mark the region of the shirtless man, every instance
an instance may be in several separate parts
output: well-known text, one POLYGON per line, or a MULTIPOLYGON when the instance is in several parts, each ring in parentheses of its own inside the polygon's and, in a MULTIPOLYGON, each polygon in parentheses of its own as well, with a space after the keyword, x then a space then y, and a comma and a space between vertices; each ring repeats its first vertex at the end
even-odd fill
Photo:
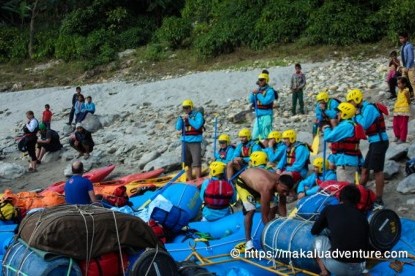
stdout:
POLYGON ((274 202, 275 193, 278 193, 279 198, 278 203, 278 212, 280 216, 287 216, 286 203, 286 197, 294 184, 292 176, 285 174, 279 176, 262 168, 249 168, 238 176, 235 181, 237 193, 243 204, 244 221, 246 242, 245 250, 250 250, 254 247, 251 238, 251 232, 253 216, 256 209, 256 204, 259 199, 261 206, 262 220, 265 225, 267 223, 275 217, 275 211, 271 210, 276 206, 275 200, 274 202))

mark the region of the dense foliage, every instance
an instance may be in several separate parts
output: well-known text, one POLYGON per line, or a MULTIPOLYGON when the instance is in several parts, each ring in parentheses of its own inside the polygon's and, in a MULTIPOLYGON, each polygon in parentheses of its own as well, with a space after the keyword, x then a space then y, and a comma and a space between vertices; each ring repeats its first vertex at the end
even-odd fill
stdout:
POLYGON ((385 38, 396 41, 396 33, 403 30, 415 35, 415 1, 411 0, 258 0, 88 0, 81 1, 37 0, 7 0, 0 3, 0 62, 15 61, 29 58, 41 60, 53 58, 84 61, 87 68, 115 60, 119 51, 146 45, 146 57, 152 60, 157 60, 168 56, 168 52, 183 48, 194 51, 200 59, 204 59, 232 52, 237 48, 242 46, 254 49, 262 49, 274 44, 293 42, 308 45, 322 44, 349 45, 354 43, 375 42, 385 38))

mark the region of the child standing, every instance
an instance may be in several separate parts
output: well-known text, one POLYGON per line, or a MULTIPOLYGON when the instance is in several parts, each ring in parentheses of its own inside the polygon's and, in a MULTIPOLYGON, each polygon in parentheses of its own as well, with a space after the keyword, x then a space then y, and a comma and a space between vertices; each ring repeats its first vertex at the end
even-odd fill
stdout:
POLYGON ((301 114, 305 114, 304 109, 303 90, 306 84, 306 80, 305 75, 302 73, 301 68, 302 70, 301 66, 299 63, 295 64, 295 72, 292 76, 291 81, 292 101, 292 115, 296 115, 296 110, 297 100, 298 100, 300 108, 300 112, 301 114))
POLYGON ((42 117, 42 121, 45 125, 47 129, 50 129, 52 116, 53 115, 51 111, 50 110, 50 105, 48 104, 45 105, 45 110, 43 112, 42 117))
POLYGON ((389 99, 397 98, 396 97, 396 92, 397 78, 399 75, 398 69, 400 66, 400 62, 398 58, 397 57, 397 52, 393 50, 390 54, 389 67, 389 71, 386 78, 387 83, 388 83, 390 95, 389 99))
POLYGON ((398 144, 405 143, 406 141, 408 129, 408 122, 410 114, 410 93, 412 89, 411 85, 406 77, 399 77, 397 81, 398 91, 397 98, 394 106, 393 129, 395 137, 394 141, 398 144))

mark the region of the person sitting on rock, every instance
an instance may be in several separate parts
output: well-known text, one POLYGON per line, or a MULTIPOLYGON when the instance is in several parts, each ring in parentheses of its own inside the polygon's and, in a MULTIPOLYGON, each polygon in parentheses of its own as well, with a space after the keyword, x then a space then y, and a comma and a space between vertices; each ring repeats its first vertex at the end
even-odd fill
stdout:
POLYGON ((176 122, 176 130, 181 133, 181 140, 183 144, 184 148, 185 165, 189 168, 186 172, 186 176, 187 180, 193 180, 192 172, 194 168, 195 175, 197 179, 201 177, 201 146, 203 138, 204 125, 205 121, 202 112, 197 111, 192 109, 194 108, 193 101, 187 99, 182 102, 182 106, 184 114, 179 117, 176 122))
POLYGON ((298 199, 315 194, 320 190, 319 181, 336 180, 336 175, 334 171, 329 169, 329 163, 326 159, 324 162, 322 157, 317 157, 313 162, 314 169, 314 173, 310 174, 308 177, 301 181, 300 181, 297 189, 298 199))
POLYGON ((209 173, 210 179, 206 179, 202 184, 200 192, 200 198, 202 199, 204 206, 202 210, 202 214, 203 216, 202 221, 214 221, 226 216, 232 212, 230 204, 236 201, 236 194, 233 185, 225 179, 225 172, 226 164, 218 161, 213 161, 209 167, 210 171, 209 173))
POLYGON ((93 188, 92 182, 88 179, 82 176, 84 169, 82 161, 75 161, 72 165, 72 171, 73 175, 65 184, 64 190, 65 194, 65 200, 67 204, 89 204, 97 202, 93 188))
POLYGON ((260 145, 251 140, 251 132, 248 128, 244 128, 240 130, 238 135, 240 139, 240 143, 236 146, 232 160, 227 165, 227 179, 231 179, 235 171, 239 171, 245 168, 249 163, 250 158, 250 154, 255 151, 263 151, 260 145))
POLYGON ((95 145, 90 132, 85 129, 84 128, 82 124, 83 123, 77 123, 76 126, 76 131, 75 131, 73 139, 70 139, 70 145, 79 152, 78 158, 82 156, 86 159, 88 159, 90 155, 90 154, 93 150, 94 145, 95 145))
POLYGON ((62 144, 60 143, 60 139, 59 134, 55 131, 51 129, 46 128, 48 127, 43 123, 39 123, 39 131, 41 136, 41 140, 37 140, 38 147, 37 156, 37 163, 40 164, 42 159, 46 152, 54 152, 58 151, 62 148, 62 144))
POLYGON ((91 96, 87 96, 85 106, 85 112, 88 113, 94 114, 95 112, 95 105, 92 101, 92 97, 91 96))
POLYGON ((218 152, 215 153, 215 161, 224 162, 222 163, 228 164, 232 159, 234 154, 235 148, 235 146, 231 144, 231 140, 228 134, 222 134, 218 137, 219 147, 220 145, 218 152))
POLYGON ((279 178, 276 174, 260 168, 249 168, 236 177, 235 181, 236 185, 236 189, 243 206, 245 233, 246 243, 245 250, 250 250, 254 248, 251 236, 251 231, 253 218, 256 208, 256 203, 259 202, 261 206, 262 222, 265 224, 274 219, 275 215, 274 210, 276 205, 274 193, 278 193, 278 214, 281 216, 287 216, 286 203, 286 196, 288 195, 294 184, 293 179, 290 175, 281 175, 279 178))
POLYGON ((363 160, 359 145, 361 139, 367 139, 361 126, 352 120, 356 112, 356 109, 351 103, 343 102, 338 107, 338 114, 339 124, 333 128, 329 125, 323 126, 324 140, 326 142, 330 142, 331 144, 330 148, 334 157, 333 159, 335 163, 336 169, 337 180, 340 181, 354 182, 354 176, 363 160))
POLYGON ((275 167, 275 166, 281 159, 284 154, 286 149, 285 145, 281 140, 281 133, 277 131, 271 131, 268 136, 268 144, 267 149, 266 147, 264 151, 266 152, 268 158, 268 162, 267 166, 271 167, 275 167))
POLYGON ((298 183, 301 179, 305 178, 308 172, 308 167, 310 154, 310 150, 308 145, 295 140, 297 135, 295 130, 291 129, 283 132, 282 134, 282 138, 286 146, 286 150, 283 156, 277 166, 277 174, 281 175, 282 173, 291 175, 293 177, 294 183, 298 183))
POLYGON ((361 256, 352 256, 352 258, 342 257, 344 253, 357 252, 366 252, 369 248, 369 225, 366 216, 357 209, 356 205, 360 200, 360 193, 356 185, 351 184, 345 187, 341 190, 339 195, 341 204, 337 205, 329 205, 325 207, 315 222, 311 230, 311 234, 318 235, 315 239, 314 244, 314 248, 317 254, 316 260, 321 270, 320 275, 330 275, 331 272, 334 275, 361 275, 365 267, 365 259, 361 256), (338 252, 335 257, 333 253, 333 258, 326 257, 328 252, 338 252))
POLYGON ((312 134, 316 136, 317 128, 321 130, 321 127, 324 125, 330 124, 334 127, 337 123, 337 112, 336 110, 341 101, 335 98, 329 98, 327 91, 321 91, 316 97, 317 103, 315 108, 316 120, 316 127, 312 134))

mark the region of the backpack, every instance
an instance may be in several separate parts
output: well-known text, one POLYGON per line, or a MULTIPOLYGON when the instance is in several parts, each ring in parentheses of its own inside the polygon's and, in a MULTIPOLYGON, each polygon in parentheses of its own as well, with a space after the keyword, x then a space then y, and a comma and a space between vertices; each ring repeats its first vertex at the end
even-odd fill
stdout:
POLYGON ((223 209, 228 207, 232 199, 234 192, 233 186, 229 182, 225 180, 210 180, 206 188, 204 195, 204 202, 206 207, 213 209, 223 209))
POLYGON ((273 87, 272 89, 274 93, 275 101, 277 101, 279 97, 277 90, 276 91, 273 87))
POLYGON ((380 113, 385 115, 388 116, 389 114, 389 112, 388 107, 383 104, 379 102, 377 102, 373 103, 373 104, 380 113))
POLYGON ((88 263, 86 260, 79 261, 79 265, 83 275, 95 276, 114 275, 123 275, 122 267, 127 268, 128 266, 128 256, 126 253, 122 253, 122 259, 123 267, 121 264, 120 258, 120 254, 117 250, 113 252, 107 253, 95 258, 90 259, 88 263))
POLYGON ((118 207, 122 207, 128 204, 128 198, 126 190, 127 190, 125 186, 119 186, 114 190, 112 195, 107 196, 106 200, 112 205, 118 207))
POLYGON ((21 139, 19 140, 21 141, 19 141, 17 146, 19 151, 23 152, 27 152, 27 142, 28 142, 25 136, 21 139))

